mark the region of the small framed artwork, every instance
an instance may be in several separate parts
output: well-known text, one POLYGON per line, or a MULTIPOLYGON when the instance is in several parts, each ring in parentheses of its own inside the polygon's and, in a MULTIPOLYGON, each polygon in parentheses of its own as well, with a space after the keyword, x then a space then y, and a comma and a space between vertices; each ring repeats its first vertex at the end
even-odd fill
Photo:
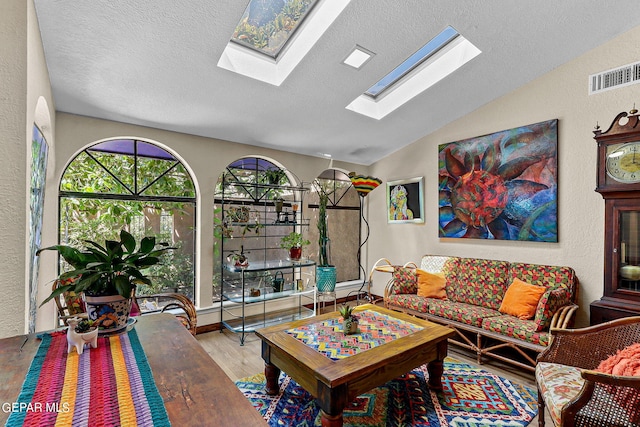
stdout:
POLYGON ((387 182, 387 215, 388 223, 424 223, 423 184, 424 180, 423 176, 414 178, 387 182))

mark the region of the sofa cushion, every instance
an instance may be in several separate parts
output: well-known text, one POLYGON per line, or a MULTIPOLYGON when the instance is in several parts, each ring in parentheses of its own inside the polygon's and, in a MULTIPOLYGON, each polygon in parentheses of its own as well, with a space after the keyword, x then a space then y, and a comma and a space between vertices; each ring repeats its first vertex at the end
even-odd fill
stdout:
POLYGON ((428 308, 430 314, 444 318, 473 326, 480 327, 484 318, 495 316, 500 316, 500 313, 496 310, 486 308, 475 305, 446 300, 434 299, 429 299, 428 308))
POLYGON ((424 255, 421 260, 420 269, 427 272, 434 273, 443 272, 445 263, 449 260, 450 257, 444 256, 428 255, 424 255))
POLYGON ((561 425, 561 411, 572 399, 578 395, 584 382, 581 376, 581 369, 564 365, 545 362, 539 362, 536 367, 535 372, 536 381, 539 389, 544 399, 545 404, 553 420, 555 425, 561 425))
POLYGON ((399 295, 393 294, 388 296, 387 303, 389 306, 402 308, 417 311, 421 313, 428 313, 428 298, 420 297, 415 294, 401 294, 399 295))
POLYGON ((533 285, 540 286, 550 289, 564 288, 568 291, 570 296, 574 296, 576 288, 577 282, 574 270, 569 267, 543 265, 523 263, 511 263, 509 274, 511 279, 517 278, 533 285))
POLYGON ((446 280, 443 273, 430 273, 417 268, 416 272, 418 280, 418 286, 417 295, 422 297, 443 299, 446 298, 445 286, 446 280))
POLYGON ((523 320, 531 319, 534 315, 539 301, 542 295, 546 291, 546 287, 532 285, 515 278, 507 290, 503 298, 499 311, 502 313, 511 315, 523 320))
POLYGON ((550 334, 547 332, 540 332, 536 330, 535 322, 531 320, 522 320, 510 315, 502 315, 483 319, 481 327, 486 330, 496 332, 506 336, 529 342, 537 345, 548 346, 550 339, 550 334))
POLYGON ((536 309, 536 313, 533 319, 536 325, 536 330, 541 331, 549 329, 553 316, 558 309, 571 303, 571 298, 568 292, 565 288, 561 288, 557 289, 551 289, 545 292, 540 299, 540 300, 536 309))
POLYGON ((414 268, 396 266, 393 271, 392 275, 392 279, 394 283, 392 290, 394 294, 417 294, 417 276, 414 268))
POLYGON ((498 310, 505 292, 511 282, 509 275, 509 263, 505 261, 470 258, 452 258, 447 264, 447 282, 446 289, 447 297, 451 300, 476 305, 480 305, 489 309, 498 310))

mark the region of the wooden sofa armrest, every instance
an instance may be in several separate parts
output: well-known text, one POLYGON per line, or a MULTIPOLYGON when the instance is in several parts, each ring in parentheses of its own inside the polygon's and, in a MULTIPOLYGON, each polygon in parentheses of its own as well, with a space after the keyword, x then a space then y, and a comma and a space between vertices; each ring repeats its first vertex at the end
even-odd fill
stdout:
POLYGON ((575 304, 570 304, 562 307, 557 310, 554 314, 551 321, 550 329, 566 329, 573 325, 574 321, 575 315, 579 306, 575 304))
MULTIPOLYGON (((624 413, 627 409, 626 401, 632 405, 640 399, 640 377, 611 375, 591 370, 583 370, 581 376, 586 380, 579 394, 563 408, 562 417, 564 425, 575 425, 578 412, 587 405, 588 413, 607 414, 607 419, 619 421, 629 417, 624 413)), ((601 420, 593 420, 593 424, 585 425, 600 425, 601 420)))
POLYGON ((594 369, 603 360, 620 350, 640 340, 640 316, 623 318, 597 325, 579 329, 551 329, 552 338, 548 347, 538 357, 536 361, 562 364, 587 369, 594 369))

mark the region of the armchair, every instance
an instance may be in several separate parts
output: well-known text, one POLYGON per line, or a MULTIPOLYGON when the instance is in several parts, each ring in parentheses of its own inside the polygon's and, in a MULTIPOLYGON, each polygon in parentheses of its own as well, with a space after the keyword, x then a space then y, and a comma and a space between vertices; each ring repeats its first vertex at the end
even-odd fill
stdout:
POLYGON ((640 317, 629 317, 581 329, 551 329, 552 340, 548 348, 538 356, 535 373, 538 392, 539 414, 539 427, 545 427, 544 412, 546 406, 556 426, 640 426, 640 376, 621 376, 596 371, 601 362, 621 350, 640 342, 640 317))

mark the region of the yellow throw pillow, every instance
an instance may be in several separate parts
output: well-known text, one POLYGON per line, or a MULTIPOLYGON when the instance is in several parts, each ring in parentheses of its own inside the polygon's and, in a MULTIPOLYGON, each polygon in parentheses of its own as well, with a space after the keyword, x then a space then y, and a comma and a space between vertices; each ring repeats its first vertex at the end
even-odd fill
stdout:
POLYGON ((419 296, 433 298, 444 299, 446 298, 446 294, 445 290, 446 280, 443 273, 431 273, 418 269, 416 271, 418 282, 418 286, 417 295, 419 296))
POLYGON ((541 297, 547 289, 545 287, 537 286, 527 283, 517 278, 515 278, 507 290, 502 301, 499 312, 515 316, 522 320, 525 320, 533 318, 539 301, 541 297))

